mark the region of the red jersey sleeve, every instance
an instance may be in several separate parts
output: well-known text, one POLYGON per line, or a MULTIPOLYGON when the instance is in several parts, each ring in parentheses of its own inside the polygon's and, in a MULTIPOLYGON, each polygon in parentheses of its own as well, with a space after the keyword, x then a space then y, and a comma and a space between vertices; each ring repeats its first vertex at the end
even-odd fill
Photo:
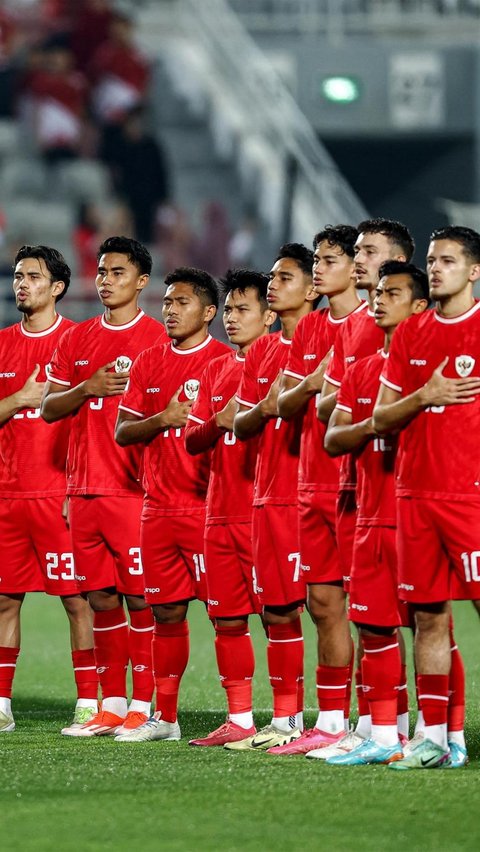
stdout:
POLYGON ((257 356, 258 348, 258 340, 252 346, 247 353, 242 378, 236 397, 237 402, 242 405, 252 408, 260 401, 258 390, 258 360, 257 356))
POLYGON ((346 371, 342 384, 337 393, 336 408, 351 414, 354 410, 355 396, 354 379, 355 371, 352 366, 350 369, 346 371))
POLYGON ((338 332, 335 340, 333 352, 327 367, 324 378, 326 382, 337 387, 341 386, 345 373, 345 361, 343 341, 343 335, 344 325, 338 332))
POLYGON ((50 382, 65 386, 66 388, 71 386, 71 379, 73 371, 72 357, 73 345, 72 339, 76 326, 73 326, 62 335, 52 356, 48 372, 48 379, 50 382))
POLYGON ((145 353, 141 353, 134 362, 132 366, 128 382, 119 404, 119 409, 123 410, 140 418, 145 417, 145 358, 143 357, 145 353))
POLYGON ((307 374, 305 370, 305 362, 304 357, 305 351, 305 338, 304 332, 306 316, 300 320, 294 333, 292 343, 289 350, 289 354, 286 366, 284 371, 285 375, 290 376, 299 380, 303 380, 307 374))
POLYGON ((407 362, 405 352, 403 328, 398 327, 393 336, 388 357, 386 361, 380 377, 380 382, 384 385, 401 394, 405 386, 405 373, 407 362))

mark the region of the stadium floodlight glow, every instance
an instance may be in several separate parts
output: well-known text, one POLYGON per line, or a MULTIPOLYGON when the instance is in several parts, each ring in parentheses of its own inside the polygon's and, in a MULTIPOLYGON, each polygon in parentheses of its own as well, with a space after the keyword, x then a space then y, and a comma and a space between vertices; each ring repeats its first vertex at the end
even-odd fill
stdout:
POLYGON ((358 82, 355 78, 346 76, 337 76, 328 76, 322 80, 321 88, 323 96, 329 101, 337 103, 351 103, 357 100, 360 96, 360 88, 358 82))

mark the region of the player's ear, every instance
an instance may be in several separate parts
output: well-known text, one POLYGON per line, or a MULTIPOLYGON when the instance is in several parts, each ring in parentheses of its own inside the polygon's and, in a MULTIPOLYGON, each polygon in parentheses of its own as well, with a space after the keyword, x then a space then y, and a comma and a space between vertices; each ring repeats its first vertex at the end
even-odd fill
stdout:
POLYGON ((138 277, 137 282, 137 287, 136 289, 140 291, 144 289, 147 285, 149 281, 150 276, 147 274, 143 274, 138 277))
POLYGON ((267 309, 264 313, 264 324, 266 328, 270 328, 275 322, 277 318, 277 316, 276 312, 272 311, 271 309, 267 309))
POLYGON ((318 294, 313 284, 313 280, 312 282, 310 279, 307 292, 305 299, 305 301, 312 302, 313 302, 319 298, 318 294))
POLYGON ((62 294, 65 288, 65 283, 62 281, 54 281, 52 285, 52 295, 54 296, 55 300, 62 294))
POLYGON ((414 299, 412 306, 412 314, 419 314, 423 312, 427 309, 429 304, 427 299, 414 299))
POLYGON ((480 263, 475 263, 477 264, 472 264, 470 273, 469 278, 470 281, 474 282, 480 279, 480 263))
POLYGON ((217 312, 217 308, 213 305, 207 305, 204 310, 204 321, 210 324, 214 318, 217 312))

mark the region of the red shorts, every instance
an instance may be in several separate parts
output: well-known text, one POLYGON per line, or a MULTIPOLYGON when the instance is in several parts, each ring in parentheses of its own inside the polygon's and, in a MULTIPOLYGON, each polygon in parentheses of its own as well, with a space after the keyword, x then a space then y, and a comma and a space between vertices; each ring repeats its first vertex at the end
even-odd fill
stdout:
POLYGON ((143 510, 141 527, 141 544, 145 575, 145 600, 151 604, 172 603, 196 598, 206 602, 208 598, 204 552, 205 511, 193 511, 188 515, 166 516, 150 510, 143 510))
POLYGON ((208 597, 208 611, 210 616, 224 618, 245 616, 252 613, 261 613, 262 607, 256 588, 255 574, 253 564, 251 523, 209 524, 205 529, 205 554, 208 597))
POLYGON ((349 595, 349 619, 356 623, 382 627, 409 626, 408 604, 398 599, 397 555, 396 550, 396 528, 376 526, 357 526, 355 535, 353 559, 349 595))
POLYGON ((47 497, 38 498, 16 498, 0 499, 0 539, 1 545, 0 594, 19 594, 32 591, 44 591, 51 595, 66 596, 78 594, 79 590, 75 575, 71 537, 62 515, 63 497, 47 497))
POLYGON ((336 535, 336 510, 337 494, 333 492, 307 492, 299 491, 298 495, 299 527, 299 536, 302 567, 305 574, 305 580, 307 584, 315 584, 341 582, 343 578, 343 574, 340 564, 336 535))
POLYGON ((306 594, 305 574, 302 569, 298 540, 298 506, 280 506, 267 504, 260 507, 254 507, 252 530, 253 552, 257 581, 257 589, 263 606, 283 606, 305 600, 306 594))
POLYGON ((415 603, 434 603, 449 600, 453 591, 456 599, 480 599, 480 503, 470 503, 466 501, 446 501, 411 498, 401 498, 397 501, 398 515, 399 594, 402 599, 415 603))
POLYGON ((115 588, 119 593, 136 596, 143 596, 144 581, 140 548, 140 517, 143 501, 141 497, 87 496, 71 496, 70 501, 70 518, 77 579, 82 593, 107 588, 115 588))
POLYGON ((354 488, 353 490, 340 490, 338 494, 336 509, 336 526, 337 544, 340 563, 345 591, 349 591, 349 585, 353 556, 353 546, 355 534, 357 513, 356 498, 356 492, 354 488))

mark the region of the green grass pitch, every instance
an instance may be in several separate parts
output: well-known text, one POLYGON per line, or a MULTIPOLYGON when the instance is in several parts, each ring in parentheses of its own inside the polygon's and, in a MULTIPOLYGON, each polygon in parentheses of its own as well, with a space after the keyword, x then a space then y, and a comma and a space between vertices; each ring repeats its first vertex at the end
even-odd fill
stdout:
MULTIPOLYGON (((186 850, 279 850, 350 850, 370 852, 397 850, 478 850, 480 846, 480 683, 480 620, 469 603, 455 606, 456 638, 466 661, 468 690, 467 729, 470 763, 466 769, 413 772, 399 775, 384 767, 335 768, 302 757, 276 758, 260 753, 233 754, 220 749, 189 748, 188 738, 205 734, 224 720, 224 698, 215 670, 212 629, 200 604, 191 606, 191 659, 182 687, 179 717, 183 736, 181 743, 118 744, 109 738, 79 740, 61 737, 58 730, 71 719, 74 692, 67 639, 67 622, 58 601, 35 594, 25 602, 23 617, 23 646, 16 677, 14 707, 18 730, 1 736, 0 843, 4 852, 31 852, 110 850, 186 850)), ((265 641, 260 627, 251 621, 258 662, 255 683, 256 722, 261 725, 269 722, 270 695, 265 666, 265 641)), ((314 699, 315 644, 312 625, 305 615, 307 724, 315 720, 314 699)))

